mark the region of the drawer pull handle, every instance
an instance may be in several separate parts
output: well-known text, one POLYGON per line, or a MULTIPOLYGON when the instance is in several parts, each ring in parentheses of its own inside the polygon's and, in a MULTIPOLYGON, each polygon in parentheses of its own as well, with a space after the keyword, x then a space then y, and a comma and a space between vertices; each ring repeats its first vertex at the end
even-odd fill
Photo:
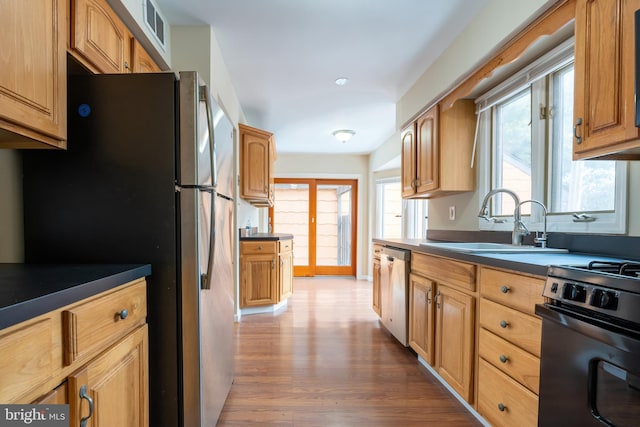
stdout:
POLYGON ((499 402, 498 407, 499 411, 504 412, 507 408, 504 404, 500 403, 499 402))
POLYGON ((87 394, 86 385, 82 385, 80 389, 79 396, 80 398, 88 401, 89 405, 89 413, 87 417, 85 417, 81 418, 80 423, 80 427, 86 427, 87 423, 87 422, 91 417, 93 415, 94 407, 94 403, 92 398, 87 394))
POLYGON ((501 320, 500 323, 500 327, 503 328, 507 328, 509 326, 509 322, 505 321, 506 320, 501 320))
POLYGON ((121 320, 125 320, 128 316, 128 310, 124 309, 121 310, 121 311, 117 313, 117 314, 121 320))
POLYGON ((507 293, 510 291, 510 287, 509 287, 505 285, 503 285, 500 289, 502 293, 506 294, 507 293))
POLYGON ((510 359, 504 355, 500 355, 499 358, 502 363, 505 363, 510 359))

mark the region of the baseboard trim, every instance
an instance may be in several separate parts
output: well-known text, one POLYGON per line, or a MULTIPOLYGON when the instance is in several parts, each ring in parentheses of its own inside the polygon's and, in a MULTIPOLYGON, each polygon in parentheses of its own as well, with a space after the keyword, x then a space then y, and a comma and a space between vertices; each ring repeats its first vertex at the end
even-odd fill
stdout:
POLYGON ((242 316, 256 314, 273 313, 287 306, 287 301, 289 300, 284 300, 277 304, 265 306, 256 307, 242 308, 240 311, 240 317, 242 316))

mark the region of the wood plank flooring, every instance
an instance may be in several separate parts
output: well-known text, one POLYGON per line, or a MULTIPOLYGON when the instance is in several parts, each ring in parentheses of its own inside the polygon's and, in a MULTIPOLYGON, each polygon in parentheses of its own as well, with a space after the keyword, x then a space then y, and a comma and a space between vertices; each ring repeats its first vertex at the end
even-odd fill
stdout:
POLYGON ((371 307, 371 282, 340 278, 294 278, 294 295, 289 299, 287 307, 274 314, 245 315, 236 326, 235 380, 217 425, 223 426, 366 426, 370 427, 385 426, 475 426, 480 425, 416 359, 414 354, 402 346, 382 329, 371 307))

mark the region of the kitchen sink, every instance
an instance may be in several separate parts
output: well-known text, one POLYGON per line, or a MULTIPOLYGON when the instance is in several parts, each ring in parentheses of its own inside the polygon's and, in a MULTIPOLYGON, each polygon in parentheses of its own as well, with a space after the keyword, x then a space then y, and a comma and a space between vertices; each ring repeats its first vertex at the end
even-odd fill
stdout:
POLYGON ((527 245, 515 245, 502 243, 484 242, 425 242, 420 244, 421 246, 445 249, 458 252, 477 253, 483 252, 486 253, 550 253, 554 252, 559 253, 565 253, 569 251, 567 249, 553 248, 544 248, 527 245))

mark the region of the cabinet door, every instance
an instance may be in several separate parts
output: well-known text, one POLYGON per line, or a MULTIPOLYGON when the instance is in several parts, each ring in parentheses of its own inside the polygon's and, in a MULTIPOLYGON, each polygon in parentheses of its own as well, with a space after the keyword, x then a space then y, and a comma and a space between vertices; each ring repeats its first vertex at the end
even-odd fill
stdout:
POLYGON ((130 35, 125 25, 112 10, 105 0, 72 0, 72 34, 70 40, 72 50, 78 53, 86 63, 101 73, 124 73, 130 71, 130 35))
POLYGON ((241 308, 276 304, 278 300, 276 281, 276 255, 270 254, 264 255, 249 255, 241 256, 241 308))
POLYGON ((436 367, 439 374, 467 401, 471 402, 472 392, 473 341, 474 327, 474 316, 475 308, 474 297, 455 290, 445 285, 438 284, 438 288, 436 296, 436 367))
POLYGON ((439 107, 437 104, 417 119, 416 138, 416 193, 421 193, 434 190, 439 187, 439 158, 438 131, 439 107))
POLYGON ((280 268, 279 273, 280 295, 279 300, 281 301, 287 298, 292 295, 293 291, 293 252, 289 251, 290 252, 285 252, 280 255, 280 268))
POLYGON ((144 48, 140 44, 135 38, 131 38, 131 43, 132 71, 135 73, 147 73, 160 72, 162 71, 144 48))
POLYGON ((374 311, 378 316, 382 316, 381 307, 381 285, 380 281, 381 277, 381 269, 380 260, 374 258, 373 263, 373 274, 372 297, 372 307, 374 311))
POLYGON ((434 362, 434 322, 433 299, 435 288, 435 282, 417 275, 411 273, 410 278, 409 317, 409 345, 428 363, 433 366, 434 362))
POLYGON ((409 197, 415 194, 416 190, 416 140, 415 142, 416 130, 415 123, 413 123, 403 130, 401 136, 401 159, 402 181, 402 197, 409 197))
POLYGON ((119 426, 148 427, 148 350, 147 325, 144 325, 89 363, 80 371, 69 377, 71 425, 79 425, 82 418, 88 418, 90 427, 104 427, 119 426), (90 398, 93 404, 88 404, 90 398))
POLYGON ((617 144, 639 137, 638 130, 635 126, 634 81, 634 11, 640 8, 640 0, 614 0, 608 1, 578 0, 576 7, 575 34, 575 75, 574 120, 577 135, 582 139, 574 138, 574 159, 585 158, 618 150, 617 144))
POLYGON ((241 132, 241 139, 242 175, 241 179, 242 183, 241 189, 243 198, 254 200, 268 200, 269 196, 270 172, 270 143, 269 138, 249 132, 241 132))
POLYGON ((0 128, 9 130, 16 134, 15 142, 9 137, 0 146, 8 148, 34 147, 39 145, 17 135, 21 135, 57 147, 65 147, 66 129, 66 2, 62 0, 3 0, 0 4, 0 25, 3 34, 0 40, 0 128))

